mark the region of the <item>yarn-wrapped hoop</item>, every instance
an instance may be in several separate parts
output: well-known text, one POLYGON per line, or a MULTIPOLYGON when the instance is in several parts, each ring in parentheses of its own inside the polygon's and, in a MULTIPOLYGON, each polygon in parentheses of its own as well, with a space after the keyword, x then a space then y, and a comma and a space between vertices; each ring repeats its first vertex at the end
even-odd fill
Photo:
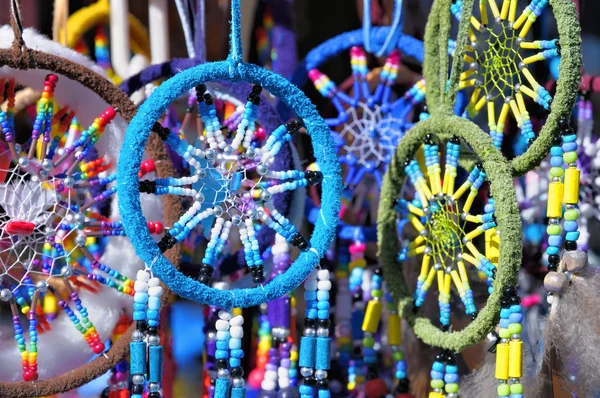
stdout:
MULTIPOLYGON (((394 299, 398 301, 399 314, 409 322, 417 336, 427 344, 447 349, 458 351, 481 341, 494 327, 497 323, 503 287, 516 285, 521 256, 522 244, 521 224, 509 164, 494 147, 491 139, 473 123, 455 116, 434 116, 419 123, 406 134, 397 149, 384 178, 378 214, 378 232, 379 254, 389 288, 394 299), (455 136, 470 146, 481 161, 489 182, 495 205, 495 219, 501 238, 498 263, 493 282, 493 290, 485 306, 474 320, 463 330, 449 333, 433 325, 431 321, 418 313, 413 313, 413 299, 404 277, 402 264, 397 260, 400 249, 397 224, 396 199, 400 198, 402 188, 405 181, 405 161, 412 158, 430 134, 446 139, 455 136)), ((460 165, 468 171, 473 163, 472 159, 460 165)))
POLYGON ((495 115, 489 118, 490 132, 497 146, 501 145, 504 122, 511 118, 517 121, 528 147, 524 153, 511 160, 512 175, 519 176, 536 167, 549 152, 554 139, 560 134, 559 120, 569 117, 576 101, 581 75, 582 62, 580 29, 575 4, 570 0, 534 0, 519 14, 516 0, 480 2, 475 7, 475 0, 436 0, 427 24, 425 39, 426 53, 424 67, 424 75, 427 82, 427 103, 432 112, 451 113, 458 91, 472 86, 479 91, 470 105, 473 112, 477 109, 495 115), (556 92, 553 98, 533 77, 527 70, 528 64, 560 55, 559 77, 556 92), (526 37, 526 32, 549 3, 557 24, 558 40, 530 42, 526 37), (524 99, 529 98, 550 112, 538 136, 534 134, 524 99), (460 20, 451 68, 450 81, 446 81, 449 62, 448 52, 452 14, 460 20), (473 15, 473 7, 481 8, 488 24, 473 15), (480 35, 484 41, 474 46, 480 35), (508 82, 508 69, 514 72, 508 82), (482 89, 489 85, 494 87, 492 91, 482 89), (504 99, 491 106, 495 98, 504 99), (490 28, 500 26, 498 33, 490 28), (468 62, 468 68, 464 72, 464 63, 468 62), (484 35, 491 35, 489 41, 484 35), (508 88, 503 92, 499 88, 508 88), (499 79, 501 84, 495 85, 499 79))
MULTIPOLYGON (((11 68, 22 70, 36 69, 45 70, 64 76, 79 83, 98 94, 101 98, 118 111, 125 120, 130 120, 136 110, 135 105, 107 79, 87 68, 71 60, 33 49, 27 47, 22 35, 23 31, 18 0, 11 0, 12 9, 11 24, 14 34, 14 40, 11 48, 0 49, 0 65, 11 68)), ((32 382, 0 383, 0 396, 22 398, 54 395, 77 388, 104 374, 124 358, 129 352, 129 343, 131 334, 135 329, 135 323, 111 347, 108 351, 76 369, 46 380, 32 382)), ((148 151, 156 163, 156 170, 159 177, 172 174, 173 167, 165 152, 164 145, 154 145, 148 146, 148 151)), ((179 213, 179 202, 168 197, 163 200, 163 205, 166 223, 174 222, 174 215, 179 213)), ((180 254, 178 247, 167 255, 173 263, 178 263, 180 254)), ((163 302, 167 301, 169 294, 163 294, 163 302)))
MULTIPOLYGON (((299 89, 280 76, 263 68, 241 62, 240 9, 239 0, 233 0, 232 5, 232 22, 231 51, 228 60, 195 66, 180 73, 160 85, 141 106, 128 128, 117 169, 120 174, 118 178, 119 206, 123 213, 123 224, 138 255, 152 266, 153 272, 179 295, 197 302, 221 308, 248 307, 272 300, 296 288, 311 272, 325 253, 334 238, 340 205, 340 193, 342 186, 339 166, 329 129, 312 104, 299 89), (219 80, 235 82, 246 82, 261 86, 287 104, 301 121, 311 138, 315 156, 322 172, 322 201, 324 205, 310 242, 302 237, 291 239, 303 249, 300 255, 287 272, 278 276, 261 287, 224 291, 210 287, 200 281, 189 278, 176 270, 162 252, 168 248, 158 246, 151 237, 140 207, 140 182, 136 171, 140 166, 143 151, 153 126, 172 102, 193 88, 200 87, 206 83, 219 80)), ((286 233, 291 224, 283 222, 284 232, 278 225, 276 231, 286 233)), ((172 133, 163 131, 160 137, 171 141, 172 133)), ((275 135, 286 131, 277 129, 271 136, 276 142, 279 138, 275 135)), ((205 186, 210 178, 203 176, 198 181, 205 186)), ((213 175, 214 170, 209 168, 207 175, 213 175)), ((240 143, 231 145, 236 151, 240 143)), ((172 192, 183 192, 180 187, 172 192)), ((264 224, 276 225, 271 220, 264 224)), ((166 239, 170 246, 172 239, 166 239)), ((272 213, 274 219, 278 218, 276 214, 272 213)), ((234 183, 229 187, 241 185, 234 183)), ((266 196, 261 196, 266 203, 266 196)), ((198 220, 204 215, 200 214, 198 220)))

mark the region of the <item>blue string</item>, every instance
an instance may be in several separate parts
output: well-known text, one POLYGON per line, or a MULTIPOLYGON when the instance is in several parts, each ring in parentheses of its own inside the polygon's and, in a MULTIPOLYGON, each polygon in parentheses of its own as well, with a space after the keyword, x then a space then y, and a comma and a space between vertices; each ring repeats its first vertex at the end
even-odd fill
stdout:
POLYGON ((365 49, 368 53, 371 53, 370 37, 371 23, 371 0, 363 0, 363 41, 365 49))
POLYGON ((194 35, 194 39, 195 57, 202 63, 206 62, 206 46, 205 17, 205 0, 197 0, 196 6, 195 23, 194 21, 195 28, 194 35))
POLYGON ((381 48, 377 54, 377 56, 382 56, 390 52, 395 47, 399 37, 402 31, 402 7, 403 3, 402 0, 395 0, 395 5, 393 21, 389 34, 386 40, 381 48))
POLYGON ((230 50, 228 58, 236 64, 242 63, 243 59, 241 32, 241 17, 240 0, 232 0, 231 5, 231 21, 230 44, 230 50))

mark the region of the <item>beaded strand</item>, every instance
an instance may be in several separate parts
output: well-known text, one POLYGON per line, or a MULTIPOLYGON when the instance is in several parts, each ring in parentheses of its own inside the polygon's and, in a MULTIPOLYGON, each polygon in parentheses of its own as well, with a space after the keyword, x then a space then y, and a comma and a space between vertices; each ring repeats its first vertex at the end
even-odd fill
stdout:
POLYGON ((502 308, 500 313, 499 334, 500 341, 496 348, 496 367, 495 376, 500 382, 497 393, 499 397, 523 398, 523 387, 520 382, 520 377, 522 377, 523 355, 523 343, 521 340, 522 324, 522 311, 518 294, 516 288, 511 286, 504 288, 501 303, 502 308))

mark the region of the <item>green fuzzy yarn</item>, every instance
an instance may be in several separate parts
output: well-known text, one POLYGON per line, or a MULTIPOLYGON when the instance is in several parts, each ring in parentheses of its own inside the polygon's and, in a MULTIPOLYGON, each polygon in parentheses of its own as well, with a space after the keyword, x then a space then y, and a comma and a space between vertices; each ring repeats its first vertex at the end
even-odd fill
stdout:
MULTIPOLYGON (((493 145, 492 139, 473 123, 457 116, 441 115, 432 117, 419 123, 405 135, 396 151, 384 177, 378 213, 378 234, 379 256, 390 292, 398 303, 399 313, 414 329, 414 333, 426 344, 456 351, 460 351, 465 348, 481 341, 495 326, 499 320, 501 294, 504 286, 516 286, 522 251, 522 229, 511 172, 510 165, 493 145), (477 318, 461 331, 447 333, 432 324, 430 320, 421 315, 412 313, 413 298, 406 284, 403 274, 403 265, 396 260, 400 248, 397 227, 397 214, 394 208, 394 200, 400 197, 400 193, 405 179, 404 163, 406 159, 411 158, 424 141, 427 134, 435 134, 440 137, 455 135, 463 139, 472 149, 482 162, 490 184, 490 189, 495 201, 497 225, 501 235, 499 262, 494 284, 494 290, 488 299, 486 306, 481 310, 477 318)), ((462 167, 469 167, 462 163, 462 167)))
MULTIPOLYGON (((525 153, 515 158, 510 162, 513 176, 519 176, 537 167, 549 152, 554 140, 560 133, 558 121, 564 118, 568 120, 577 98, 581 76, 582 62, 580 29, 575 5, 572 0, 549 0, 557 25, 561 50, 561 58, 556 92, 553 99, 549 116, 539 135, 525 153)), ((468 37, 467 31, 473 11, 475 0, 464 0, 456 45, 455 55, 450 71, 450 79, 446 86, 446 80, 448 68, 447 53, 451 24, 450 0, 435 0, 426 28, 425 43, 424 76, 427 82, 426 99, 432 113, 451 115, 453 109, 459 83, 459 77, 463 67, 463 56, 468 37)))

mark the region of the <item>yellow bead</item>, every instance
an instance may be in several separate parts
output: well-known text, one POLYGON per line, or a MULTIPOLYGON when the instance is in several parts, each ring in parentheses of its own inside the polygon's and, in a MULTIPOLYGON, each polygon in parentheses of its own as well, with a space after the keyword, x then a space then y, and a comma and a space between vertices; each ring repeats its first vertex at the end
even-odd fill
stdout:
POLYGON ((296 351, 291 351, 290 354, 290 359, 292 362, 296 362, 298 359, 298 352, 296 351))
POLYGON ((23 314, 27 314, 29 312, 30 308, 29 306, 26 306, 22 308, 21 311, 23 314))
POLYGON ((562 182, 550 182, 548 191, 547 212, 547 217, 552 218, 560 218, 562 215, 562 206, 563 190, 563 186, 562 182))
POLYGON ((388 345, 401 345, 402 341, 401 320, 400 316, 396 314, 390 314, 388 318, 388 345))
POLYGON ((576 168, 569 168, 565 170, 564 189, 564 193, 563 200, 565 204, 578 204, 579 194, 580 170, 576 168))
POLYGON ((370 300, 368 303, 365 313, 365 315, 362 326, 362 330, 365 332, 375 333, 377 330, 379 325, 381 314, 382 309, 382 305, 380 301, 370 300))
POLYGON ((504 380, 508 379, 509 369, 509 344, 505 343, 499 343, 496 348, 496 365, 495 376, 497 379, 504 380))
POLYGON ((511 340, 509 344, 509 367, 508 376, 511 378, 518 378, 522 377, 522 366, 523 342, 519 340, 511 340))
POLYGON ((354 390, 356 386, 356 383, 354 382, 349 382, 347 385, 347 389, 350 391, 354 390))

